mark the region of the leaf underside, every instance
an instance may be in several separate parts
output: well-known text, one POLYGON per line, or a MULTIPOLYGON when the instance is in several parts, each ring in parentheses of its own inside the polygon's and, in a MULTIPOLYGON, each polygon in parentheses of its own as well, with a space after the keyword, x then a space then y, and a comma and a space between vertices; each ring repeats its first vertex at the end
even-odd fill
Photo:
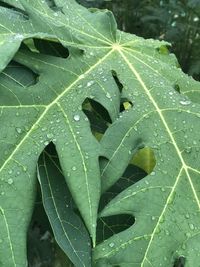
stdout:
MULTIPOLYGON (((187 267, 197 266, 199 261, 200 241, 199 213, 200 181, 200 139, 198 134, 200 126, 200 94, 199 83, 190 78, 179 69, 174 56, 166 53, 167 43, 151 40, 146 40, 117 30, 115 20, 109 11, 89 11, 73 1, 55 0, 52 7, 48 1, 36 0, 18 0, 17 10, 4 7, 0 7, 0 88, 0 250, 0 267, 26 267, 26 234, 34 204, 36 183, 36 167, 39 156, 46 146, 51 142, 55 145, 66 182, 95 245, 97 213, 100 195, 112 186, 121 176, 135 153, 142 147, 150 147, 155 155, 156 165, 153 171, 143 179, 126 189, 112 200, 99 215, 104 217, 119 214, 128 214, 135 217, 135 222, 131 227, 101 243, 95 247, 93 257, 95 266, 142 266, 171 266, 180 255, 185 255, 187 267), (89 121, 82 109, 82 105, 87 98, 99 103, 107 110, 112 122, 99 143, 92 134, 89 121), (60 42, 69 52, 68 58, 46 55, 24 45, 18 50, 22 42, 29 38, 46 39, 60 42), (128 110, 120 112, 121 98, 133 104, 128 110), (8 68, 11 58, 19 68, 15 77, 8 68), (27 79, 20 80, 20 68, 28 72, 27 79), (117 76, 123 88, 119 90, 113 72, 117 76), (102 155, 108 161, 103 161, 99 169, 99 159, 102 155)), ((11 1, 3 1, 10 4, 11 1)))

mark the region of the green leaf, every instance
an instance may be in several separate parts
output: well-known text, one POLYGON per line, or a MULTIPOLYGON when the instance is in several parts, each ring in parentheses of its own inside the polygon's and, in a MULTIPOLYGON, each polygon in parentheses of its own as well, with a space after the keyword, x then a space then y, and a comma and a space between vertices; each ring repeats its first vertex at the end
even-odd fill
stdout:
MULTIPOLYGON (((110 113, 112 118, 116 119, 119 102, 118 88, 116 88, 111 74, 106 74, 106 78, 111 87, 110 94, 115 94, 116 98, 111 105, 104 88, 98 80, 99 65, 111 54, 107 47, 92 57, 93 52, 83 54, 81 50, 75 50, 67 60, 59 58, 31 53, 25 50, 17 54, 14 61, 37 74, 39 78, 35 84, 25 87, 13 80, 12 76, 3 74, 0 90, 1 96, 0 116, 1 132, 0 136, 1 153, 0 162, 1 190, 0 203, 1 215, 0 219, 1 233, 1 241, 0 260, 2 266, 26 266, 26 234, 31 215, 35 197, 35 169, 39 155, 48 143, 53 142, 56 146, 65 177, 73 196, 95 244, 97 208, 100 196, 100 174, 98 160, 100 153, 99 145, 91 132, 89 123, 87 118, 81 110, 81 106, 86 98, 91 98, 102 103, 110 113)), ((24 3, 30 16, 37 16, 36 8, 39 2, 34 0, 32 12, 28 2, 24 3)), ((41 13, 38 19, 41 24, 37 26, 37 19, 31 21, 39 28, 44 29, 44 22, 46 18, 46 13, 41 13)), ((47 23, 56 30, 54 11, 45 6, 52 16, 47 23)), ((108 16, 108 12, 99 12, 99 18, 102 22, 104 17, 106 22, 110 19, 111 25, 113 17, 108 16)), ((61 28, 61 32, 57 34, 65 33, 66 42, 72 42, 72 36, 67 34, 66 29, 61 28)), ((20 81, 19 75, 15 80, 20 81)), ((98 47, 94 47, 96 53, 98 47)), ((22 31, 19 26, 18 32, 22 31)), ((88 12, 90 16, 94 16, 88 12)))
POLYGON ((73 206, 72 197, 67 187, 61 170, 56 155, 52 155, 45 151, 41 156, 39 162, 38 171, 38 175, 41 187, 43 199, 44 206, 53 230, 57 242, 76 267, 87 266, 87 267, 91 266, 91 253, 90 238, 88 233, 83 223, 73 210, 73 206))
MULTIPOLYGON (((111 216, 119 214, 129 214, 135 217, 135 224, 123 232, 113 236, 98 246, 95 251, 94 259, 98 266, 110 266, 114 265, 125 266, 172 266, 177 258, 183 254, 186 258, 186 266, 195 266, 196 262, 193 252, 199 250, 199 224, 200 196, 199 192, 200 184, 199 180, 200 174, 199 164, 200 160, 199 148, 200 144, 199 134, 200 108, 198 104, 192 103, 190 99, 186 98, 173 89, 172 81, 167 79, 167 75, 162 75, 162 66, 167 70, 166 62, 158 63, 155 55, 152 59, 144 48, 143 53, 136 51, 137 42, 131 47, 119 47, 118 52, 121 57, 121 64, 119 68, 116 64, 114 69, 120 77, 120 82, 126 86, 124 93, 133 104, 133 108, 124 114, 108 129, 101 142, 105 149, 105 156, 108 160, 102 171, 104 191, 111 186, 121 175, 131 156, 142 146, 147 146, 153 149, 156 160, 156 165, 153 171, 144 179, 127 189, 110 202, 102 212, 100 216, 111 216)), ((176 71, 176 77, 179 77, 180 71, 173 67, 168 68, 168 74, 176 71)), ((181 91, 186 89, 187 84, 179 83, 181 91)), ((195 82, 191 84, 199 91, 199 84, 195 82)), ((191 78, 188 83, 192 82, 191 78)))
MULTIPOLYGON (((10 61, 13 57, 19 48, 23 40, 32 37, 43 38, 47 36, 51 37, 51 34, 46 33, 46 34, 42 33, 42 28, 37 26, 33 27, 31 20, 29 20, 26 14, 22 9, 22 11, 0 6, 0 71, 2 71, 10 61)), ((4 2, 6 2, 10 4, 9 0, 4 2)), ((17 7, 21 7, 20 3, 17 7)), ((14 6, 16 5, 14 2, 14 6)))
MULTIPOLYGON (((64 176, 74 200, 91 235, 95 247, 96 222, 101 186, 104 192, 115 183, 122 175, 133 155, 142 147, 147 146, 153 149, 157 165, 151 174, 122 193, 102 212, 102 216, 126 213, 136 217, 136 224, 129 229, 112 237, 94 249, 94 258, 98 265, 103 266, 122 265, 150 266, 149 260, 155 266, 163 265, 170 266, 176 256, 184 254, 188 257, 187 266, 195 266, 192 247, 198 248, 199 218, 199 134, 199 106, 173 88, 178 87, 184 93, 199 90, 199 83, 189 78, 178 68, 174 56, 169 55, 166 48, 167 43, 144 39, 117 31, 115 22, 111 13, 107 11, 88 11, 72 1, 56 0, 54 7, 50 7, 45 0, 19 0, 29 20, 24 23, 24 17, 10 10, 1 8, 0 31, 2 40, 1 61, 3 70, 15 53, 24 38, 52 38, 69 48, 70 54, 67 59, 26 51, 21 48, 19 53, 14 57, 14 61, 26 67, 38 76, 36 83, 25 88, 4 74, 0 89, 1 100, 0 109, 0 184, 1 188, 0 203, 0 263, 2 267, 26 267, 26 233, 33 207, 35 186, 35 170, 39 155, 51 141, 55 144, 64 176), (92 134, 88 120, 82 109, 82 104, 88 98, 100 103, 108 112, 113 123, 106 132, 99 144, 92 134), (133 103, 133 107, 120 114, 120 97, 133 103), (100 155, 108 159, 102 165, 102 181, 100 181, 99 159, 100 155), (24 35, 10 43, 11 32, 24 35), (123 87, 122 91, 113 77, 113 69, 123 87), (15 17, 11 24, 10 16, 15 17), (186 251, 181 249, 186 246, 186 251)), ((190 99, 195 100, 192 93, 190 99)))

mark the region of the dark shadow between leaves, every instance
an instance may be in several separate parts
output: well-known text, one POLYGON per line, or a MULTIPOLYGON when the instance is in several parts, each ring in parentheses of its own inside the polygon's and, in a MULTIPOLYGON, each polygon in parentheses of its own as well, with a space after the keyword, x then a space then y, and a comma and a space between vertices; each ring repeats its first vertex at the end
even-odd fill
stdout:
POLYGON ((35 47, 40 53, 47 55, 64 58, 68 58, 69 54, 69 50, 65 47, 58 41, 54 40, 54 41, 38 39, 33 39, 35 47))
POLYGON ((110 122, 111 124, 111 119, 107 110, 98 102, 92 99, 86 98, 82 105, 82 109, 84 113, 87 117, 90 123, 90 127, 93 134, 95 138, 99 141, 109 126, 110 122))
POLYGON ((183 256, 181 256, 177 259, 176 259, 173 267, 184 267, 186 262, 186 258, 183 256))
MULTIPOLYGON (((124 172, 124 173, 116 183, 104 193, 103 194, 100 201, 99 209, 101 210, 115 197, 120 193, 132 185, 141 180, 145 177, 147 176, 147 172, 135 165, 133 165, 130 161, 130 164, 129 164, 124 172)), ((103 166, 108 162, 108 161, 109 160, 104 157, 100 157, 100 165, 103 166)))
POLYGON ((53 236, 50 224, 49 223, 48 219, 43 207, 41 197, 41 192, 38 183, 37 188, 37 196, 33 213, 31 221, 28 232, 27 241, 27 250, 29 267, 34 267, 39 265, 36 264, 39 264, 43 266, 52 266, 52 264, 54 260, 54 246, 52 240, 53 240, 53 236))
MULTIPOLYGON (((138 143, 138 150, 134 154, 123 174, 118 181, 101 196, 99 208, 100 211, 113 199, 119 194, 134 184, 145 178, 148 174, 152 172, 156 164, 155 157, 154 153, 152 149, 144 146, 141 140, 138 143)), ((113 235, 121 232, 127 229, 133 225, 135 221, 135 217, 125 214, 120 214, 118 215, 101 218, 99 220, 97 229, 97 233, 98 243, 106 239, 107 239, 113 235)), ((99 160, 101 167, 106 165, 108 163, 108 159, 105 157, 100 157, 99 160)))
POLYGON ((135 218, 132 216, 125 214, 122 214, 118 215, 101 218, 99 219, 97 225, 97 243, 99 243, 109 238, 114 235, 119 233, 127 229, 132 226, 135 222, 135 218))
MULTIPOLYGON (((133 107, 133 105, 132 101, 131 101, 126 97, 121 97, 120 104, 120 112, 125 112, 123 111, 128 110, 133 107)), ((123 95, 123 91, 124 87, 122 83, 121 83, 119 78, 117 74, 113 69, 112 71, 112 75, 119 90, 121 94, 122 95, 123 95)))

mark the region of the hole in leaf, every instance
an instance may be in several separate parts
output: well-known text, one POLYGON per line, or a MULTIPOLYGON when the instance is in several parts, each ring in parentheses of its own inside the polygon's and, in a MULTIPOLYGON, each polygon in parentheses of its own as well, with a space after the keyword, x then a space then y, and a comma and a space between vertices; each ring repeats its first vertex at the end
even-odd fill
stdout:
MULTIPOLYGON (((133 107, 133 104, 128 98, 122 97, 120 103, 121 101, 120 106, 120 112, 122 112, 126 110, 128 110, 133 107)), ((120 81, 117 74, 113 69, 112 71, 112 75, 118 88, 121 94, 122 92, 122 91, 124 87, 122 83, 120 81)))
POLYGON ((55 56, 56 57, 67 58, 69 56, 69 52, 67 48, 65 47, 59 42, 55 40, 55 41, 44 40, 38 39, 34 39, 34 44, 36 49, 41 53, 47 55, 55 56))
POLYGON ((82 109, 85 114, 88 118, 90 122, 91 130, 96 139, 99 141, 109 126, 109 125, 111 122, 110 116, 109 115, 106 109, 99 103, 91 99, 87 98, 83 103, 82 105, 82 109))
POLYGON ((179 94, 180 92, 180 88, 178 84, 175 84, 174 86, 175 92, 176 90, 179 94))
POLYGON ((167 46, 165 45, 163 45, 155 49, 161 54, 166 55, 170 54, 169 53, 169 50, 167 46))
POLYGON ((154 169, 156 164, 156 160, 154 152, 150 147, 146 147, 139 149, 133 157, 130 163, 136 166, 137 166, 143 170, 147 173, 149 174, 152 173, 153 169, 154 169))
POLYGON ((122 92, 123 88, 123 85, 120 81, 117 74, 113 69, 112 71, 112 75, 118 87, 120 92, 122 92))
POLYGON ((175 263, 173 267, 184 267, 186 262, 186 258, 184 256, 180 256, 179 258, 175 260, 175 263))
POLYGON ((133 107, 133 103, 129 100, 126 98, 122 98, 121 101, 120 108, 120 112, 124 112, 122 111, 128 110, 133 107))
POLYGON ((22 87, 27 87, 36 84, 38 80, 39 76, 39 75, 34 72, 29 68, 25 66, 14 61, 11 61, 8 65, 0 75, 0 80, 3 84, 3 79, 9 80, 9 81, 22 87))
POLYGON ((109 238, 114 235, 119 233, 127 229, 135 223, 135 218, 132 216, 125 214, 120 214, 122 215, 117 215, 101 218, 98 220, 97 227, 97 242, 99 243, 109 238))

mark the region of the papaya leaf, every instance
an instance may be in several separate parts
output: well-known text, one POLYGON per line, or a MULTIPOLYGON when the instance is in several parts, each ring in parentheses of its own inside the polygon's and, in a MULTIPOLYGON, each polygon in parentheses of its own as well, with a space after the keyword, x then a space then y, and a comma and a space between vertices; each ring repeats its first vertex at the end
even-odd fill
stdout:
POLYGON ((90 238, 88 233, 83 223, 75 212, 73 211, 74 207, 72 197, 67 187, 65 182, 64 177, 60 168, 58 159, 56 155, 45 151, 41 156, 39 161, 38 170, 38 175, 41 186, 42 193, 44 206, 53 230, 57 242, 75 266, 83 266, 87 267, 91 266, 91 251, 90 238))
MULTIPOLYGON (((98 160, 100 153, 99 145, 91 132, 89 122, 82 110, 82 104, 87 97, 101 102, 108 111, 113 120, 117 118, 119 106, 119 92, 116 86, 111 73, 105 73, 107 82, 111 88, 109 94, 114 94, 115 98, 111 106, 107 91, 98 79, 99 68, 103 62, 112 52, 108 46, 99 50, 94 41, 96 37, 91 40, 95 49, 83 54, 81 45, 79 50, 72 50, 68 59, 63 59, 22 50, 15 56, 14 61, 39 76, 33 85, 25 86, 19 83, 19 75, 13 79, 13 75, 5 75, 6 71, 1 76, 2 81, 0 86, 1 98, 1 114, 0 118, 1 126, 1 166, 0 170, 1 180, 1 194, 0 198, 1 216, 0 220, 1 230, 1 241, 0 260, 2 266, 26 266, 26 234, 32 212, 35 195, 35 169, 39 155, 51 141, 56 145, 63 171, 72 194, 95 244, 97 208, 100 196, 100 174, 98 160), (13 202, 13 197, 18 200, 13 202)), ((55 32, 61 25, 55 25, 55 13, 42 1, 20 1, 24 6, 25 12, 29 13, 30 19, 33 12, 32 25, 37 24, 36 16, 41 23, 38 27, 44 28, 44 22, 46 18, 46 13, 36 9, 40 4, 52 14, 52 18, 47 21, 50 28, 55 26, 55 32)), ((99 18, 100 22, 104 20, 112 26, 113 18, 108 12, 99 12, 99 18)), ((77 45, 72 37, 72 33, 68 34, 66 29, 61 28, 61 32, 66 34, 66 41, 77 45)), ((96 16, 84 9, 93 20, 96 16)), ((62 22, 63 28, 66 24, 62 22)), ((60 34, 58 30, 58 40, 60 34)))
MULTIPOLYGON (((125 85, 124 95, 133 103, 133 108, 123 114, 120 119, 113 123, 100 141, 105 150, 104 156, 108 159, 104 165, 102 171, 103 186, 105 191, 120 177, 133 154, 142 146, 150 147, 155 155, 156 165, 152 172, 142 180, 125 190, 109 203, 100 215, 104 217, 120 214, 128 214, 135 217, 135 223, 128 229, 110 238, 95 248, 94 259, 98 266, 172 266, 182 254, 186 259, 186 266, 196 266, 197 260, 193 254, 200 250, 199 239, 200 181, 199 183, 200 171, 199 165, 200 161, 200 140, 199 136, 200 106, 176 91, 167 76, 160 76, 161 70, 155 70, 156 59, 152 60, 149 66, 149 54, 146 58, 143 51, 140 56, 135 47, 119 47, 118 52, 121 57, 121 64, 114 69, 118 75, 121 83, 125 85)), ((169 67, 168 73, 175 71, 177 76, 181 72, 169 67)), ((180 82, 180 91, 184 91, 187 86, 180 82)), ((199 84, 194 81, 195 91, 199 90, 199 84)), ((193 82, 189 78, 188 83, 193 82)), ((138 44, 133 42, 133 46, 138 44)))
POLYGON ((68 59, 20 49, 13 60, 37 75, 34 84, 23 86, 13 81, 10 75, 1 74, 0 97, 0 187, 0 266, 5 267, 26 267, 26 234, 34 203, 36 178, 35 171, 39 155, 50 142, 54 142, 65 178, 71 193, 95 245, 97 211, 100 197, 101 185, 103 193, 120 178, 135 153, 142 147, 148 146, 154 151, 156 166, 149 175, 117 196, 102 213, 104 217, 122 213, 130 214, 136 218, 135 224, 123 232, 115 235, 94 249, 94 261, 99 266, 148 266, 171 265, 176 256, 185 253, 188 266, 194 266, 199 257, 194 258, 195 249, 199 249, 199 163, 199 106, 192 92, 199 92, 199 83, 190 78, 179 69, 174 56, 169 55, 167 48, 168 43, 144 39, 118 31, 112 14, 108 11, 87 10, 78 5, 75 1, 53 0, 53 7, 48 1, 38 0, 19 0, 24 10, 19 14, 8 8, 0 7, 1 69, 4 69, 18 49, 22 41, 27 38, 55 39, 70 50, 68 59), (82 109, 85 99, 92 99, 102 105, 107 111, 113 123, 106 132, 99 143, 92 134, 89 122, 82 109), (120 113, 121 97, 133 105, 127 110, 120 113), (101 181, 100 179, 99 159, 100 155, 108 160, 101 161, 101 181), (121 88, 113 76, 113 70, 123 87, 121 88), (10 38, 14 31, 14 40, 10 38), (164 257, 158 258, 158 253, 164 257))
MULTIPOLYGON (((13 3, 16 1, 12 1, 13 4, 13 8, 11 8, 0 6, 0 72, 4 69, 13 57, 19 48, 23 40, 33 37, 42 38, 47 37, 52 37, 51 34, 47 32, 44 34, 41 27, 34 27, 31 21, 26 14, 23 9, 15 9, 14 7, 22 7, 20 3, 13 3)), ((10 4, 11 1, 5 1, 3 2, 10 4)))

